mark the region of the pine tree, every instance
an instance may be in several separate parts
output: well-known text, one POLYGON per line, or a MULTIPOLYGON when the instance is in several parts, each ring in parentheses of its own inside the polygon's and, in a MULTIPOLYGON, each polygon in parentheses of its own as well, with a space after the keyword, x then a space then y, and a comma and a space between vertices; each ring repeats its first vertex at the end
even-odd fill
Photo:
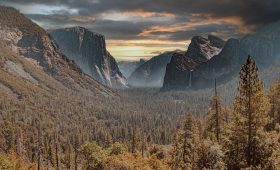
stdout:
POLYGON ((206 132, 208 137, 209 135, 211 140, 213 135, 214 137, 215 135, 215 140, 219 143, 221 139, 221 133, 222 127, 224 123, 224 110, 221 98, 218 94, 216 83, 216 79, 215 82, 214 95, 212 98, 211 105, 208 112, 207 119, 207 127, 206 132))
POLYGON ((46 159, 47 168, 49 168, 51 162, 52 165, 53 164, 52 155, 52 141, 50 136, 48 135, 50 134, 46 134, 44 137, 44 152, 46 159))
POLYGON ((66 151, 65 156, 66 165, 67 169, 71 170, 69 169, 71 169, 71 144, 69 140, 68 139, 66 149, 65 153, 66 151))
POLYGON ((269 114, 272 120, 271 123, 271 128, 275 128, 278 123, 279 126, 280 122, 280 80, 279 80, 274 84, 272 85, 269 91, 269 96, 271 108, 269 114))
POLYGON ((57 134, 56 133, 55 140, 55 157, 56 169, 59 170, 59 138, 57 134))
POLYGON ((24 148, 24 144, 23 146, 24 141, 23 140, 23 133, 21 129, 19 129, 17 133, 17 153, 19 157, 22 157, 23 156, 24 148))
POLYGON ((182 135, 179 135, 180 131, 180 129, 178 133, 177 132, 174 140, 173 149, 172 155, 171 166, 172 170, 176 170, 179 169, 180 164, 181 166, 182 161, 181 157, 182 158, 181 142, 180 137, 182 135))
POLYGON ((78 151, 80 143, 80 138, 78 134, 77 133, 77 132, 73 135, 72 140, 72 144, 74 151, 74 169, 77 170, 78 170, 78 151))
POLYGON ((224 153, 221 148, 223 148, 218 143, 208 140, 203 140, 199 146, 198 151, 197 169, 206 169, 224 170, 225 168, 224 157, 224 153))
POLYGON ((264 141, 261 133, 264 127, 268 121, 268 103, 265 95, 264 95, 262 87, 263 85, 261 81, 258 76, 258 69, 253 59, 249 56, 246 61, 246 62, 242 67, 240 73, 240 79, 239 83, 238 92, 234 102, 232 126, 230 127, 231 133, 228 140, 227 147, 227 162, 230 169, 238 169, 242 168, 251 167, 263 166, 269 162, 267 162, 269 154, 262 154, 266 152, 265 147, 265 143, 261 143, 264 141))
POLYGON ((182 129, 179 130, 176 141, 175 140, 174 150, 172 156, 172 169, 182 169, 186 170, 191 169, 196 169, 197 151, 197 146, 199 138, 198 131, 197 123, 195 119, 193 117, 191 113, 188 113, 184 122, 182 129))
POLYGON ((144 158, 144 154, 147 147, 146 134, 145 136, 144 132, 142 132, 141 139, 141 154, 142 158, 144 158))
POLYGON ((139 142, 141 142, 140 139, 140 132, 139 128, 137 128, 134 124, 133 127, 130 128, 130 139, 129 143, 130 147, 128 148, 130 148, 130 152, 132 153, 136 153, 137 149, 141 143, 139 142))
POLYGON ((42 151, 43 147, 42 138, 42 131, 40 126, 38 127, 37 138, 37 143, 38 141, 37 150, 37 170, 40 170, 41 168, 41 163, 42 151))

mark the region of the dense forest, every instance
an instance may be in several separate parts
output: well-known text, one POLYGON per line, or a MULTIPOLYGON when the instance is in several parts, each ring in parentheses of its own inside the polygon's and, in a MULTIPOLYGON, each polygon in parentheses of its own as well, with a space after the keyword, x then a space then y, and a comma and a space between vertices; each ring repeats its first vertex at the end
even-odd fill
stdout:
POLYGON ((248 57, 240 72, 236 94, 232 99, 221 96, 220 88, 213 85, 212 96, 204 91, 166 92, 161 92, 157 89, 141 89, 117 90, 115 98, 98 97, 87 94, 63 93, 51 98, 40 93, 31 93, 23 97, 9 95, 1 89, 0 106, 0 169, 78 169, 184 169, 254 169, 275 170, 280 168, 280 80, 274 83, 268 90, 264 90, 264 83, 259 79, 258 69, 252 58, 248 57))

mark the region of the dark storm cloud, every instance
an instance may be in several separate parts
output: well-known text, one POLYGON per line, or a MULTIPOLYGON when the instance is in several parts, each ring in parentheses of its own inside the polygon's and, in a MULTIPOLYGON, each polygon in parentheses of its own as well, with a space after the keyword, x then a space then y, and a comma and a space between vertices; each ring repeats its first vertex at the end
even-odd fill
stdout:
MULTIPOLYGON (((159 22, 161 21, 155 22, 150 20, 138 21, 139 22, 131 21, 118 21, 103 19, 98 19, 94 21, 90 22, 80 22, 73 19, 73 16, 69 15, 56 15, 58 14, 53 15, 31 14, 27 14, 26 16, 35 21, 46 24, 43 26, 47 29, 52 29, 68 27, 75 26, 80 25, 78 26, 83 26, 95 32, 101 33, 107 37, 105 38, 114 39, 130 40, 137 39, 141 39, 139 35, 144 30, 149 28, 153 26, 160 26, 173 24, 187 20, 185 17, 177 17, 172 20, 159 22)), ((146 39, 150 37, 145 37, 142 39, 146 39)))
POLYGON ((111 39, 124 39, 122 40, 131 39, 138 39, 140 38, 136 36, 141 33, 144 29, 148 28, 155 23, 147 22, 137 22, 121 21, 103 20, 99 20, 87 26, 89 28, 94 31, 98 32, 102 32, 105 36, 110 38, 111 39))
MULTIPOLYGON (((25 8, 24 13, 46 29, 51 29, 76 26, 83 26, 93 31, 105 35, 107 40, 166 40, 172 42, 166 44, 158 43, 151 46, 176 46, 175 42, 189 40, 195 35, 204 35, 213 34, 225 39, 233 37, 238 37, 252 31, 253 26, 259 26, 271 22, 276 21, 280 19, 280 0, 185 0, 92 0, 0 0, 0 5, 5 4, 21 8, 25 8), (42 12, 36 13, 33 9, 35 4, 46 5, 47 13, 42 12), (121 19, 115 13, 124 15, 125 17, 121 19), (172 14, 175 16, 164 16, 159 14, 172 14)), ((152 45, 148 43, 142 45, 148 47, 152 45)))
POLYGON ((47 29, 51 29, 62 28, 70 26, 77 26, 75 25, 83 26, 95 32, 101 33, 110 38, 111 39, 138 39, 140 38, 136 35, 141 34, 142 30, 146 29, 155 24, 156 23, 148 22, 135 22, 123 21, 103 20, 99 20, 89 23, 78 22, 76 21, 71 20, 71 17, 66 16, 62 15, 45 15, 29 14, 31 15, 26 15, 33 20, 42 22, 47 24, 46 30, 47 29))
POLYGON ((130 11, 138 9, 142 9, 146 11, 159 12, 168 12, 173 13, 179 15, 183 15, 191 13, 210 14, 216 17, 220 17, 237 16, 241 17, 245 23, 253 25, 258 24, 266 23, 276 21, 280 19, 280 0, 135 0, 131 1, 125 0, 81 0, 77 1, 71 0, 42 0, 38 2, 38 0, 2 0, 2 2, 6 2, 22 4, 37 3, 51 5, 63 5, 72 8, 78 9, 81 15, 87 15, 98 14, 102 12, 111 11, 130 11))

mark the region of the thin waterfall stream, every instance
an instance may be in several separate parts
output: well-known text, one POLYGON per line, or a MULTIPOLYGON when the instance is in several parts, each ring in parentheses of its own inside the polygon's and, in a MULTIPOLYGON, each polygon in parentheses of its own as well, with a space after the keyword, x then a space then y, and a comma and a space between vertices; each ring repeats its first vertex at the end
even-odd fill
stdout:
POLYGON ((190 70, 189 75, 189 89, 192 85, 192 71, 194 70, 190 70))

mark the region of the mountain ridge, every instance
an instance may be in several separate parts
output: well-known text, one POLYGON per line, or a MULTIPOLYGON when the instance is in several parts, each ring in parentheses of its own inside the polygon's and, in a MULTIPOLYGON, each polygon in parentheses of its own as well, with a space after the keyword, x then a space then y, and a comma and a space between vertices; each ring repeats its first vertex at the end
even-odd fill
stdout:
MULTIPOLYGON (((276 23, 265 26, 259 30, 255 33, 245 36, 239 40, 235 39, 229 39, 225 44, 223 48, 220 53, 214 56, 206 62, 202 62, 195 67, 191 67, 179 61, 177 63, 171 61, 167 67, 164 82, 162 89, 163 90, 189 89, 190 88, 199 89, 208 87, 213 84, 215 79, 220 83, 224 83, 230 80, 237 75, 241 65, 245 60, 248 55, 252 56, 252 57, 256 62, 260 69, 262 69, 275 63, 280 53, 280 46, 278 42, 280 41, 280 33, 278 28, 280 28, 280 22, 276 22, 276 23), (174 78, 178 74, 183 74, 178 78, 174 78), (174 65, 172 67, 169 65, 174 65), (191 81, 193 83, 188 83, 191 81)), ((180 58, 189 57, 185 55, 180 58)), ((174 58, 177 56, 173 56, 174 58)), ((183 61, 184 59, 180 60, 183 61)))
POLYGON ((108 89, 91 78, 86 74, 84 74, 80 68, 76 64, 61 53, 57 45, 45 30, 27 18, 17 10, 13 8, 9 7, 0 6, 0 14, 1 12, 0 21, 0 35, 1 43, 3 48, 8 49, 18 57, 21 57, 30 63, 32 63, 37 69, 41 69, 47 74, 55 79, 61 83, 70 90, 77 91, 89 91, 94 94, 104 94, 110 96, 114 96, 114 94, 108 89))

